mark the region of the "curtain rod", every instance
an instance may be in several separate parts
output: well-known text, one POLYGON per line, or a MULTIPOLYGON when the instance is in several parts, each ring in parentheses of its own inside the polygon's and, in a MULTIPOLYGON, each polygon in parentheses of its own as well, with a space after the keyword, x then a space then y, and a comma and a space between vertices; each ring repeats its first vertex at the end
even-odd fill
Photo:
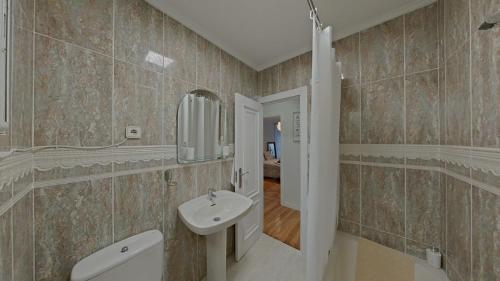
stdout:
POLYGON ((322 29, 322 24, 320 19, 319 16, 317 9, 314 4, 313 0, 306 0, 309 6, 310 10, 310 19, 315 21, 318 28, 321 29, 322 29))

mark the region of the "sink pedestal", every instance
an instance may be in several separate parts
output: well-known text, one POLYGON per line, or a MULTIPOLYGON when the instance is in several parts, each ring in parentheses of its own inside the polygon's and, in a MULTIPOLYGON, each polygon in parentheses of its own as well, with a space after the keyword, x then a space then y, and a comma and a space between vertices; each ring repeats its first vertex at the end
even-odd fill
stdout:
POLYGON ((227 233, 226 229, 225 229, 216 233, 206 236, 207 256, 207 281, 226 281, 226 247, 227 233))

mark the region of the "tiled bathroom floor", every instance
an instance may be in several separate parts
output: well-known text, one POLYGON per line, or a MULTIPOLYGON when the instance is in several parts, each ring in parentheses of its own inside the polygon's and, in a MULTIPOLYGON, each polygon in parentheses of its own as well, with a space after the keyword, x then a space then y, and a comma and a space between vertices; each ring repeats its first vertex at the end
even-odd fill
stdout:
POLYGON ((305 262, 304 258, 299 251, 265 234, 263 234, 253 247, 248 252, 237 264, 232 258, 228 262, 227 280, 230 281, 305 281, 305 262))

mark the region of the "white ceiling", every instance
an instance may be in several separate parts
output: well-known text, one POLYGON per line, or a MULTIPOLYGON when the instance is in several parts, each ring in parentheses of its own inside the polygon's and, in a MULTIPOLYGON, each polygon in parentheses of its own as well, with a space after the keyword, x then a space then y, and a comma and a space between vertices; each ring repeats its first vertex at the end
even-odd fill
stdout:
MULTIPOLYGON (((306 0, 145 0, 151 4, 257 70, 261 70, 265 68, 307 51, 311 49, 311 26, 306 0)), ((334 29, 334 38, 338 39, 370 27, 429 4, 436 0, 314 0, 319 12, 320 17, 324 25, 332 25, 334 29)))

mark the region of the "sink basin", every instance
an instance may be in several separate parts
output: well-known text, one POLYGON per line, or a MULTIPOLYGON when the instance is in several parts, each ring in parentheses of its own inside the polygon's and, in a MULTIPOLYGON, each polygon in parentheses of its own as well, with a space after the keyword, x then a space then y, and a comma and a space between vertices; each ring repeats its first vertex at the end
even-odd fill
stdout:
POLYGON ((204 195, 184 203, 178 208, 178 213, 181 219, 188 228, 193 232, 199 235, 206 235, 207 263, 207 281, 226 281, 226 249, 227 233, 226 229, 240 220, 249 213, 253 204, 252 200, 246 197, 236 193, 228 191, 215 191, 214 205, 208 198, 208 195, 204 195))
POLYGON ((214 198, 215 205, 213 205, 206 195, 201 196, 184 203, 178 208, 180 217, 189 229, 195 233, 201 235, 210 235, 224 230, 234 224, 249 212, 252 205, 252 200, 239 194, 228 191, 215 191, 216 198, 214 198))

